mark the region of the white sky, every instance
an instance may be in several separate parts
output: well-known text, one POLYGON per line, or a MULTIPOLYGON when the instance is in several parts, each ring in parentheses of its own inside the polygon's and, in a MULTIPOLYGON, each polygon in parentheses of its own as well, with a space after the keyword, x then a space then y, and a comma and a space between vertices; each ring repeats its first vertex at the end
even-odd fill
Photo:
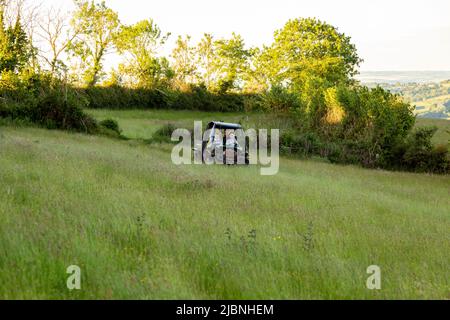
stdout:
MULTIPOLYGON (((178 35, 190 34, 196 41, 206 32, 211 33, 217 37, 228 36, 234 31, 242 35, 248 45, 270 44, 273 37, 273 31, 282 27, 288 19, 299 17, 317 17, 332 24, 351 37, 357 47, 359 54, 365 61, 361 66, 361 70, 399 70, 450 70, 450 0, 296 0, 130 0, 106 0, 106 4, 118 12, 122 23, 133 23, 146 18, 153 18, 163 31, 173 33, 166 49, 170 53, 171 45, 178 35)), ((45 5, 72 8, 72 0, 31 0, 41 2, 45 5)))

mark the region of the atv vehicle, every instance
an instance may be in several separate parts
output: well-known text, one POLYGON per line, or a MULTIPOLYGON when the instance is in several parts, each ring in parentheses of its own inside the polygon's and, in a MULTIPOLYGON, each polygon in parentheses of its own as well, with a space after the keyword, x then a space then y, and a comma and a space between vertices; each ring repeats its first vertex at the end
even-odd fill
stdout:
POLYGON ((207 127, 206 131, 210 130, 210 133, 208 141, 203 141, 202 148, 203 161, 205 161, 205 157, 215 158, 216 150, 223 150, 223 164, 249 164, 249 153, 246 144, 242 146, 237 142, 235 131, 238 130, 243 130, 242 126, 239 124, 220 122, 210 122, 207 127))

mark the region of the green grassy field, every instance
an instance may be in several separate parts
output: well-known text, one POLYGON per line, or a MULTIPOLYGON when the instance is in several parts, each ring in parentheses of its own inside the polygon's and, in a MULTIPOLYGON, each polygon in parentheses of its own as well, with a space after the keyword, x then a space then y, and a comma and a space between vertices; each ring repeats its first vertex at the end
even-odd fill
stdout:
POLYGON ((179 111, 157 110, 118 110, 96 109, 91 109, 86 111, 98 120, 113 119, 118 122, 123 132, 123 135, 131 139, 149 139, 155 131, 164 125, 170 123, 179 128, 193 128, 195 121, 203 121, 204 127, 211 121, 221 121, 239 123, 243 124, 247 128, 269 128, 273 127, 278 128, 285 128, 289 126, 284 120, 274 120, 268 114, 258 113, 251 113, 247 115, 240 113, 198 112, 199 111, 179 111))
POLYGON ((116 110, 92 109, 87 112, 97 119, 102 120, 109 118, 118 121, 125 136, 132 139, 149 139, 156 130, 165 124, 171 123, 176 124, 180 127, 188 128, 193 127, 194 121, 202 121, 207 122, 211 120, 236 121, 242 120, 244 117, 238 113, 211 113, 203 112, 181 111, 155 110, 116 110))
MULTIPOLYGON (((123 298, 128 299, 281 299, 346 299, 429 298, 450 299, 450 281, 448 275, 450 260, 450 177, 444 176, 391 172, 282 158, 279 175, 260 177, 258 167, 174 166, 170 160, 170 146, 146 145, 137 141, 127 141, 31 128, 1 127, 0 126, 0 298, 101 299, 123 298), (82 291, 69 291, 66 287, 66 267, 77 264, 82 270, 82 291), (382 273, 382 289, 373 291, 366 288, 366 270, 369 265, 379 265, 382 273)), ((99 118, 116 117, 128 137, 146 138, 165 121, 192 125, 192 120, 232 120, 241 116, 220 114, 129 111, 125 112, 91 111, 99 118)))
MULTIPOLYGON (((206 123, 213 120, 218 121, 239 122, 249 127, 261 127, 266 128, 268 123, 277 128, 282 128, 287 125, 282 122, 273 123, 273 119, 267 119, 267 115, 254 113, 256 114, 245 115, 238 113, 214 113, 186 111, 150 110, 119 110, 91 109, 86 111, 97 119, 102 120, 109 118, 117 121, 123 131, 123 135, 132 139, 149 139, 156 130, 166 124, 171 123, 181 128, 193 128, 193 121, 202 121, 206 126, 206 123)), ((436 126, 438 130, 433 140, 435 144, 446 144, 450 143, 450 120, 436 119, 428 119, 418 118, 416 126, 436 126)))

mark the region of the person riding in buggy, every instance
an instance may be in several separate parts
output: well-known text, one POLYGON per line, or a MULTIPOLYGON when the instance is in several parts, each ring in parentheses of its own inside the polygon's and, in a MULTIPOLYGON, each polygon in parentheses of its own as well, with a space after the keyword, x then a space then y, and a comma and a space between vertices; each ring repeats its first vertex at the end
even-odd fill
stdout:
POLYGON ((240 130, 243 132, 243 127, 239 124, 220 122, 210 122, 205 130, 210 133, 207 141, 203 141, 202 148, 203 161, 205 162, 209 159, 214 159, 219 163, 231 165, 232 164, 242 164, 249 165, 249 154, 247 146, 246 148, 247 143, 240 145, 236 136, 237 131, 240 130), (219 153, 222 153, 222 159, 219 154, 219 153))

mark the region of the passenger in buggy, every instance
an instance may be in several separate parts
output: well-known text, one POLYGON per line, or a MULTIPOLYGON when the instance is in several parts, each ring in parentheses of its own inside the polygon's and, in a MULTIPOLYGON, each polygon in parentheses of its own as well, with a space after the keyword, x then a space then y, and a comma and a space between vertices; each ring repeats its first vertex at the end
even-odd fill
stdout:
POLYGON ((234 130, 229 129, 225 131, 226 138, 225 145, 226 149, 225 154, 226 163, 229 164, 236 164, 236 160, 237 152, 236 154, 237 141, 235 135, 234 130))

